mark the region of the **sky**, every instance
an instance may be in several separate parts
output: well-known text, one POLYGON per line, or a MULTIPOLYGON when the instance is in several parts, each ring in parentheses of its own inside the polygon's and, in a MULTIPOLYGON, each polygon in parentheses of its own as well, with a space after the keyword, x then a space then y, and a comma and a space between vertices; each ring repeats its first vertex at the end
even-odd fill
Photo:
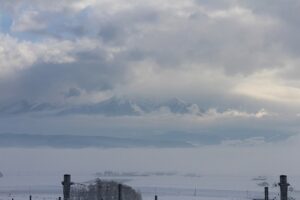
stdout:
POLYGON ((0 0, 0 134, 14 134, 17 138, 29 133, 36 136, 45 135, 69 135, 118 137, 151 140, 148 138, 183 141, 193 145, 193 138, 197 137, 197 145, 219 144, 248 145, 283 142, 299 133, 300 116, 299 45, 300 24, 299 1, 259 0, 158 0, 154 1, 136 0, 65 0, 40 1, 36 0, 0 0))

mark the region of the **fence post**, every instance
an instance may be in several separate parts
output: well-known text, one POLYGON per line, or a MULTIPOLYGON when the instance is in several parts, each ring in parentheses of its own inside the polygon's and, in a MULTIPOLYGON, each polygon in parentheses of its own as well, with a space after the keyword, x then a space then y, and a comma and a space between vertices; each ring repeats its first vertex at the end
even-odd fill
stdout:
POLYGON ((64 200, 68 200, 70 199, 70 195, 71 185, 73 185, 73 183, 71 181, 71 175, 67 174, 65 174, 64 177, 64 181, 62 182, 63 188, 63 190, 64 200))
POLYGON ((122 200, 122 184, 118 184, 118 200, 122 200))
POLYGON ((281 175, 280 178, 280 184, 279 182, 280 190, 280 194, 281 200, 288 200, 288 186, 291 184, 287 183, 287 176, 285 175, 281 175))
POLYGON ((158 196, 156 194, 155 196, 155 200, 158 200, 158 196))
POLYGON ((265 196, 265 200, 269 200, 269 194, 268 187, 266 187, 264 188, 265 196))

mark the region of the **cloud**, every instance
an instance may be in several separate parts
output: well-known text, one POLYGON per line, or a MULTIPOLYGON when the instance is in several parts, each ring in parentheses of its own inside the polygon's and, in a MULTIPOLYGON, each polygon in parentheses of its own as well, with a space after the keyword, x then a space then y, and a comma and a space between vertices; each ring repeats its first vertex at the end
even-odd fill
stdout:
POLYGON ((272 116, 273 115, 269 113, 264 109, 262 109, 255 113, 249 113, 241 111, 235 110, 230 110, 232 109, 227 110, 224 112, 219 112, 215 109, 209 109, 206 114, 207 116, 211 116, 216 118, 229 117, 236 117, 247 118, 249 117, 260 118, 268 116, 272 116))
POLYGON ((46 28, 46 24, 42 22, 39 22, 38 13, 39 12, 33 11, 29 11, 25 13, 22 13, 24 14, 18 16, 19 18, 14 21, 11 28, 13 32, 14 31, 30 31, 28 30, 35 31, 42 30, 46 28))
POLYGON ((69 90, 65 95, 66 98, 75 97, 77 97, 81 95, 81 91, 77 88, 70 88, 69 90))
POLYGON ((14 74, 18 74, 20 70, 30 69, 33 66, 41 63, 46 64, 62 64, 62 63, 66 64, 70 63, 75 62, 76 58, 75 57, 76 53, 80 53, 80 51, 84 51, 95 48, 97 44, 93 43, 93 41, 83 39, 74 42, 68 41, 61 41, 53 39, 48 39, 41 42, 37 42, 22 40, 13 37, 7 34, 0 34, 0 38, 1 42, 0 50, 1 61, 0 76, 2 76, 14 74))
POLYGON ((258 72, 240 82, 233 90, 234 93, 245 95, 253 98, 260 99, 272 102, 277 102, 282 104, 286 104, 291 106, 293 105, 298 107, 300 98, 300 90, 295 84, 291 84, 288 80, 280 79, 278 76, 278 71, 266 71, 258 72))
MULTIPOLYGON (((0 103, 4 104, 24 101, 31 105, 45 102, 50 105, 61 105, 60 109, 65 110, 78 106, 99 104, 113 96, 123 96, 133 99, 163 102, 175 97, 193 103, 184 109, 184 115, 179 108, 176 112, 166 105, 147 113, 145 107, 135 106, 132 112, 139 114, 129 117, 125 115, 100 119, 108 122, 105 132, 112 132, 116 123, 118 128, 130 126, 127 131, 147 132, 174 130, 174 126, 182 130, 190 125, 194 132, 208 131, 221 133, 223 125, 228 135, 230 131, 252 132, 275 131, 293 133, 298 132, 299 94, 299 75, 298 21, 297 2, 291 0, 286 6, 277 0, 271 4, 266 2, 226 0, 222 1, 176 1, 172 0, 151 2, 130 0, 125 2, 119 0, 107 1, 87 0, 65 1, 49 1, 28 0, 24 1, 1 1, 1 9, 5 16, 0 20, 9 20, 5 27, 0 29, 0 103), (256 122, 260 125, 255 130, 250 124, 256 122), (271 128, 265 128, 263 123, 267 123, 271 128)), ((45 118, 40 121, 45 126, 57 124, 57 132, 66 130, 69 134, 74 129, 66 127, 54 118, 45 118)), ((91 126, 81 124, 94 133, 98 126, 95 120, 92 125, 86 112, 83 122, 91 126)), ((38 132, 40 128, 35 129, 33 121, 38 123, 33 115, 23 115, 29 127, 38 132)), ((61 118, 67 121, 78 120, 76 113, 61 118)), ((21 130, 21 125, 15 129, 8 125, 2 130, 21 130)), ((14 120, 18 121, 20 116, 14 120)))

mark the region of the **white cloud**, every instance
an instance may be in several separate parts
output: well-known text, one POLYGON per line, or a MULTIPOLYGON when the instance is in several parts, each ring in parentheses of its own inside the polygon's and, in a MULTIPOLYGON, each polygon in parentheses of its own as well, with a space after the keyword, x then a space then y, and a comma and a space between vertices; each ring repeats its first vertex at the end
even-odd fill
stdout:
POLYGON ((51 39, 45 40, 41 42, 35 42, 20 40, 9 35, 5 34, 0 34, 0 42, 1 40, 0 49, 0 76, 3 76, 17 74, 19 70, 30 69, 34 65, 40 63, 70 63, 76 61, 76 53, 79 53, 83 51, 90 51, 91 49, 95 49, 99 46, 99 42, 87 39, 83 39, 74 41, 67 41, 69 40, 62 41, 51 39))
POLYGON ((1 62, 0 67, 0 75, 19 70, 32 65, 37 59, 33 48, 32 47, 32 43, 28 42, 23 42, 19 43, 17 39, 13 38, 8 35, 3 35, 3 33, 0 37, 1 44, 0 47, 0 58, 1 62))
POLYGON ((166 99, 167 98, 179 96, 184 99, 192 97, 201 97, 202 95, 217 94, 223 93, 224 90, 231 88, 231 87, 235 80, 231 77, 227 77, 222 71, 209 69, 209 66, 185 66, 181 68, 163 68, 154 62, 146 60, 142 62, 131 63, 131 72, 130 80, 127 85, 121 85, 115 88, 118 92, 132 95, 153 97, 154 96, 166 99))
POLYGON ((39 13, 36 11, 29 11, 18 15, 18 18, 13 22, 12 27, 11 26, 12 31, 21 31, 19 32, 26 31, 37 31, 45 29, 48 26, 43 22, 39 21, 39 13))
POLYGON ((248 96, 253 98, 260 99, 268 101, 281 103, 283 104, 299 106, 300 98, 300 87, 290 83, 287 81, 278 77, 278 70, 267 70, 265 71, 258 72, 240 81, 233 89, 233 93, 235 93, 248 96))
POLYGON ((247 112, 230 109, 227 110, 223 112, 219 112, 215 109, 210 109, 204 114, 208 117, 219 118, 261 118, 269 116, 274 116, 274 114, 269 113, 264 109, 262 109, 254 113, 249 113, 247 112))

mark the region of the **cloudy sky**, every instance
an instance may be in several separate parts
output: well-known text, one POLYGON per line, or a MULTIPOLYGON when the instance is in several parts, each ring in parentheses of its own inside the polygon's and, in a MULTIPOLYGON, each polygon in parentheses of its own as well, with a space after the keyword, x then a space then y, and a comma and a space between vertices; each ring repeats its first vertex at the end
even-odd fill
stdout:
POLYGON ((209 137, 203 143, 245 142, 252 143, 277 142, 299 133, 300 125, 300 70, 299 66, 300 43, 299 36, 300 2, 295 0, 282 1, 240 0, 158 0, 154 1, 134 0, 65 0, 40 1, 36 0, 0 0, 0 133, 46 135, 76 135, 126 137, 144 139, 159 137, 186 140, 196 137, 200 140, 209 137))

